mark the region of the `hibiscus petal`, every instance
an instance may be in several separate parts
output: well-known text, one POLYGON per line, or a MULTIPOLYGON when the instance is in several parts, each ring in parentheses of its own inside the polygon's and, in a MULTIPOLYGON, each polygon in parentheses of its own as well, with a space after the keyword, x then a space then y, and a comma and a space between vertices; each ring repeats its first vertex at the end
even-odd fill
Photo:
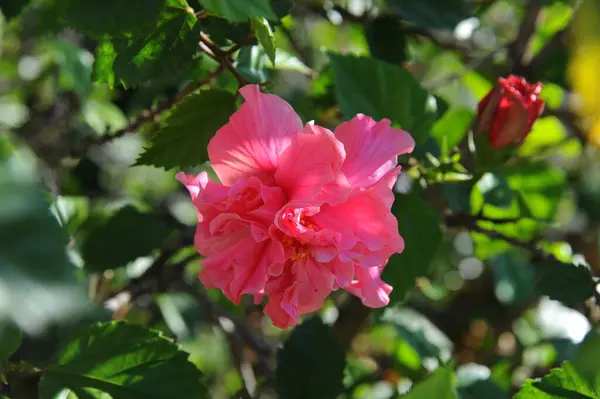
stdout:
POLYGON ((193 201, 197 198, 199 194, 203 191, 206 186, 208 182, 208 176, 206 172, 202 172, 196 176, 184 173, 185 172, 180 172, 176 174, 176 178, 187 188, 191 196, 193 201))
POLYGON ((219 130, 211 140, 208 146, 208 154, 213 168, 224 185, 232 185, 237 179, 254 175, 266 181, 270 179, 278 164, 278 157, 290 144, 296 133, 302 130, 302 123, 299 117, 288 103, 277 96, 261 93, 258 85, 247 85, 239 90, 246 101, 232 116, 229 122, 219 130))
POLYGON ((340 125, 335 129, 334 134, 344 145, 346 153, 346 160, 341 168, 353 188, 361 188, 368 187, 377 182, 392 169, 396 167, 398 155, 412 152, 415 145, 414 139, 406 131, 392 128, 388 119, 377 122, 370 117, 359 114, 351 120, 340 125))
POLYGON ((345 289, 360 298, 363 304, 368 307, 375 308, 379 308, 388 305, 390 300, 389 295, 392 291, 392 287, 381 280, 380 275, 383 267, 368 267, 370 268, 355 267, 355 280, 347 287, 345 289))
POLYGON ((346 240, 351 242, 348 236, 361 243, 370 251, 383 251, 386 260, 393 252, 402 252, 404 245, 403 241, 398 232, 397 220, 390 212, 385 203, 377 198, 374 191, 357 191, 347 201, 335 206, 323 206, 320 212, 312 217, 313 222, 320 228, 325 230, 342 232, 346 240))
POLYGON ((289 200, 302 201, 318 199, 331 203, 338 203, 344 200, 350 192, 350 187, 340 168, 344 159, 343 148, 335 137, 331 134, 325 134, 326 129, 308 124, 305 132, 298 133, 291 144, 281 155, 275 178, 277 185, 281 187, 287 192, 289 200), (316 130, 321 134, 315 134, 316 130))

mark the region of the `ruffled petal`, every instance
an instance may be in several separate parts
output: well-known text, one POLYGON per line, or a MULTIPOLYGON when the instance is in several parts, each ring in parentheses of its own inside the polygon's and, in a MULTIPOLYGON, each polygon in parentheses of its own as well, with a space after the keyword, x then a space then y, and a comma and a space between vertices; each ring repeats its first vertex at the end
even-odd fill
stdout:
POLYGON ((368 307, 375 308, 379 308, 388 305, 390 300, 389 296, 392 290, 391 286, 382 281, 380 277, 383 267, 368 267, 370 268, 355 267, 355 278, 349 286, 344 289, 360 298, 363 304, 368 307))
POLYGON ((346 159, 343 165, 342 170, 353 188, 363 188, 368 187, 377 182, 391 170, 397 166, 397 159, 398 155, 409 153, 413 151, 415 144, 414 139, 406 132, 392 127, 388 119, 377 122, 370 117, 359 114, 351 120, 342 124, 335 129, 334 134, 344 145, 346 153, 346 159))
POLYGON ((338 203, 343 201, 352 189, 341 170, 345 155, 341 143, 326 129, 308 124, 305 131, 296 135, 291 144, 282 154, 279 161, 279 166, 275 175, 275 182, 286 191, 289 200, 304 201, 319 199, 331 203, 338 203))
POLYGON ((288 103, 275 95, 261 93, 258 85, 247 85, 239 90, 246 102, 232 116, 229 122, 219 130, 211 140, 208 146, 208 154, 213 168, 224 185, 232 185, 241 177, 257 176, 268 182, 277 167, 279 155, 288 147, 296 133, 302 130, 302 123, 299 117, 288 103))

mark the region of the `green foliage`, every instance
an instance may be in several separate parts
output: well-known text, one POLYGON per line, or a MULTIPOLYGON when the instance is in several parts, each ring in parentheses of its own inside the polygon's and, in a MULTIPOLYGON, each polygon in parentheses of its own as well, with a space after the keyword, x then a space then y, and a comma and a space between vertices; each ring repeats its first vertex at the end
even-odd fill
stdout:
POLYGON ((182 12, 172 12, 163 14, 156 27, 147 34, 142 35, 131 38, 120 38, 106 39, 98 46, 95 67, 95 75, 97 80, 113 86, 117 81, 126 87, 138 86, 154 79, 170 79, 174 73, 180 72, 194 62, 194 55, 198 49, 198 37, 201 29, 194 17, 182 12))
POLYGON ((228 92, 217 90, 209 90, 199 92, 188 97, 176 107, 165 121, 164 125, 156 134, 151 141, 151 146, 144 151, 136 161, 136 165, 152 165, 168 169, 176 167, 182 168, 201 164, 208 160, 207 147, 209 141, 219 128, 226 123, 235 110, 235 97, 228 92))
POLYGON ((401 396, 402 398, 409 399, 431 398, 448 399, 456 399, 457 397, 454 388, 454 374, 451 369, 445 367, 441 367, 430 376, 422 382, 413 387, 407 394, 401 396))
POLYGON ((393 286, 392 299, 396 301, 402 300, 408 292, 414 288, 416 278, 428 275, 430 271, 430 266, 442 241, 441 222, 440 216, 431 206, 424 202, 418 194, 411 194, 407 195, 397 195, 393 207, 393 213, 398 217, 399 231, 404 240, 405 248, 402 253, 393 255, 383 273, 383 279, 393 286))
POLYGON ((538 381, 532 380, 527 381, 515 397, 515 399, 553 399, 557 398, 574 399, 600 399, 600 391, 596 384, 591 384, 583 379, 572 365, 568 362, 564 362, 560 368, 553 369, 550 374, 538 381))
POLYGON ((141 256, 149 255, 153 249, 159 247, 167 237, 169 231, 160 216, 152 213, 142 213, 132 206, 125 206, 118 211, 104 223, 96 226, 90 230, 82 246, 82 255, 85 262, 86 270, 98 272, 123 266, 141 256))
POLYGON ((259 42, 271 61, 274 67, 275 66, 276 56, 276 46, 274 34, 270 26, 268 21, 264 18, 254 18, 254 30, 256 35, 259 42))
POLYGON ((133 0, 125 2, 118 0, 109 0, 101 2, 90 0, 64 0, 59 3, 61 18, 67 25, 93 36, 100 37, 107 35, 118 35, 142 29, 155 22, 165 5, 165 0, 133 0))
POLYGON ((436 118, 436 112, 430 108, 429 95, 420 85, 409 72, 402 68, 380 61, 362 57, 346 56, 330 54, 330 58, 334 73, 336 97, 339 105, 346 118, 348 119, 361 112, 378 120, 388 118, 405 130, 410 131, 417 144, 423 144, 429 138, 429 131, 436 118))
POLYGON ((401 18, 424 28, 439 29, 454 29, 457 24, 471 16, 465 1, 463 0, 426 0, 417 2, 404 0, 387 0, 389 7, 397 13, 401 18))
POLYGON ((584 301, 594 295, 596 284, 593 279, 589 269, 583 265, 577 265, 553 261, 545 261, 536 263, 536 290, 539 294, 548 296, 552 299, 560 301, 567 306, 574 306, 584 301))
POLYGON ((255 18, 277 19, 268 0, 249 0, 241 2, 236 0, 201 0, 201 4, 212 13, 223 17, 231 21, 244 21, 250 18, 257 17, 255 18))
POLYGON ((379 16, 368 23, 365 27, 365 33, 372 57, 384 61, 394 64, 398 64, 406 60, 406 38, 404 34, 402 24, 395 18, 387 16, 379 16))
POLYGON ((13 353, 21 346, 23 335, 21 330, 13 321, 0 319, 0 361, 8 360, 13 353))
POLYGON ((294 329, 291 335, 277 355, 278 365, 276 376, 277 382, 277 391, 282 399, 334 399, 343 390, 342 377, 345 365, 345 353, 334 338, 329 327, 323 324, 319 318, 313 317, 294 329))
POLYGON ((206 389, 201 382, 201 374, 193 364, 188 361, 188 354, 182 351, 169 339, 164 337, 158 332, 141 327, 118 322, 96 324, 76 335, 60 353, 57 364, 46 369, 40 384, 40 399, 51 399, 61 392, 73 395, 77 398, 103 398, 109 397, 146 398, 175 397, 185 399, 201 399, 209 397, 206 389))

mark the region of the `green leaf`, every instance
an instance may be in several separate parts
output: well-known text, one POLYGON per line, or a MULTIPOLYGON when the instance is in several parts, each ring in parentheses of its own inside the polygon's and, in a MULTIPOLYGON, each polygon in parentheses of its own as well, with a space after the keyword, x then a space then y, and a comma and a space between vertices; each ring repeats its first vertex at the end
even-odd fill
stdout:
POLYGON ((120 108, 110 101, 106 101, 91 99, 84 103, 82 110, 82 115, 84 120, 98 135, 102 135, 108 132, 113 132, 128 125, 127 119, 120 108))
MULTIPOLYGON (((78 317, 90 307, 84 290, 75 279, 73 266, 69 263, 66 252, 67 238, 65 233, 49 210, 50 204, 42 187, 34 182, 38 177, 37 170, 28 170, 36 162, 24 153, 15 152, 9 156, 9 163, 5 164, 2 159, 5 155, 0 150, 0 277, 2 296, 0 303, 0 320, 14 321, 25 333, 38 333, 49 325, 60 319, 66 320, 73 316, 78 317)), ((0 136, 0 148, 3 140, 0 136)))
POLYGON ((442 147, 445 139, 446 141, 446 146, 450 149, 459 144, 466 134, 469 127, 474 117, 472 110, 465 108, 454 108, 444 114, 433 126, 431 132, 432 137, 434 137, 439 146, 442 147))
MULTIPOLYGON (((239 72, 252 83, 260 83, 265 82, 272 78, 273 72, 273 65, 263 48, 255 45, 256 46, 246 46, 238 54, 236 66, 239 72)), ((299 72, 308 75, 312 71, 297 58, 284 50, 278 49, 275 58, 275 70, 279 71, 286 70, 299 72)))
POLYGON ((509 253, 504 253, 492 259, 491 264, 494 280, 494 288, 496 296, 501 303, 506 304, 521 304, 525 303, 535 295, 535 289, 534 284, 535 274, 533 269, 509 253))
POLYGON ((572 364, 581 376, 589 382, 595 381, 598 376, 598 370, 600 370, 600 357, 596 354, 600 353, 600 331, 596 328, 589 331, 584 340, 578 346, 571 360, 572 364))
POLYGON ((63 390, 81 399, 95 398, 104 399, 108 397, 140 399, 156 398, 201 399, 209 397, 206 389, 201 382, 201 372, 187 359, 188 354, 182 351, 169 339, 164 337, 158 332, 140 326, 130 325, 121 322, 97 323, 76 335, 65 347, 59 355, 57 364, 50 366, 45 370, 39 386, 40 399, 50 399, 63 390))
POLYGON ((331 64, 334 70, 336 95, 338 103, 344 115, 348 119, 359 113, 363 113, 378 120, 388 118, 405 130, 411 133, 417 144, 423 144, 429 137, 431 127, 436 118, 436 111, 431 109, 430 96, 420 85, 418 81, 406 69, 380 61, 368 58, 330 54, 331 64))
POLYGON ((2 6, 0 6, 0 11, 7 21, 11 19, 20 14, 23 9, 27 6, 30 0, 4 0, 2 6))
POLYGON ((408 399, 422 399, 426 398, 447 399, 456 399, 456 394, 454 386, 454 373, 449 368, 443 367, 439 367, 433 374, 423 381, 414 386, 407 394, 401 396, 401 398, 408 399))
POLYGON ((194 55, 198 49, 198 39, 200 32, 200 27, 192 16, 179 12, 165 13, 155 29, 148 34, 130 39, 107 39, 100 43, 96 53, 95 76, 98 81, 106 83, 112 87, 116 81, 127 87, 138 86, 154 79, 162 78, 167 79, 171 78, 174 72, 183 70, 194 62, 194 55))
POLYGON ((200 0, 201 4, 210 12, 223 17, 231 21, 245 21, 250 18, 265 18, 271 20, 276 20, 277 18, 272 9, 268 0, 246 0, 242 1, 236 0, 200 0))
POLYGON ((254 18, 254 30, 257 38, 259 42, 267 54, 273 65, 275 67, 276 46, 275 41, 275 37, 273 32, 270 26, 268 21, 264 18, 254 18))
POLYGON ((382 279, 394 287, 391 296, 392 301, 403 300, 407 293, 414 288, 415 280, 421 276, 427 276, 430 271, 430 267, 442 242, 442 233, 441 229, 442 221, 439 214, 417 194, 410 194, 406 195, 397 195, 392 211, 398 219, 399 231, 405 242, 405 248, 402 253, 393 255, 384 270, 382 279))
POLYGON ((384 15, 385 16, 379 16, 371 21, 367 22, 365 26, 365 33, 370 52, 374 58, 394 64, 400 64, 406 60, 406 38, 400 21, 396 18, 384 15))
POLYGON ((555 368, 547 375, 540 380, 527 380, 514 398, 517 399, 557 399, 561 398, 572 399, 600 399, 600 392, 596 384, 591 384, 581 377, 575 368, 566 360, 560 368, 555 368))
POLYGON ((21 329, 13 322, 9 320, 0 319, 0 362, 4 360, 8 360, 13 353, 21 346, 23 335, 21 329))
POLYGON ((61 74, 60 73, 61 83, 67 88, 72 89, 82 98, 86 98, 92 91, 91 70, 91 58, 88 64, 83 62, 85 56, 90 54, 76 46, 64 41, 56 41, 52 46, 51 50, 56 61, 60 68, 61 74))
POLYGON ((573 306, 579 304, 594 295, 596 285, 589 270, 586 266, 570 264, 550 260, 536 263, 536 291, 541 295, 546 295, 552 299, 557 300, 568 306, 573 306))
POLYGON ((65 0, 60 2, 61 16, 67 25, 92 36, 99 37, 106 35, 117 35, 137 30, 146 27, 156 21, 165 4, 165 0, 105 0, 100 2, 93 0, 65 0))
POLYGON ((235 96, 227 92, 219 90, 209 90, 190 95, 177 105, 166 120, 164 126, 159 130, 151 141, 151 146, 145 150, 136 161, 136 165, 152 165, 168 169, 176 167, 182 168, 202 164, 208 160, 207 147, 209 141, 219 128, 228 122, 229 118, 235 111, 235 96))
POLYGON ((148 255, 162 244, 169 232, 161 217, 153 213, 142 213, 132 206, 127 206, 122 208, 103 224, 93 227, 82 245, 82 256, 85 262, 86 269, 93 271, 102 271, 123 266, 139 257, 148 255))
POLYGON ((512 192, 508 182, 504 175, 497 173, 495 174, 486 172, 476 184, 475 189, 478 189, 481 193, 486 204, 490 204, 500 208, 507 208, 511 206, 513 199, 512 192))
POLYGON ((423 0, 419 1, 403 0, 388 0, 389 7, 395 11, 401 18, 424 28, 433 29, 444 29, 453 30, 459 22, 472 16, 471 13, 463 0, 423 0))
POLYGON ((278 365, 276 372, 276 388, 281 399, 335 399, 343 389, 342 380, 345 363, 345 353, 334 338, 329 327, 324 324, 318 317, 313 317, 294 329, 291 335, 277 355, 278 365))

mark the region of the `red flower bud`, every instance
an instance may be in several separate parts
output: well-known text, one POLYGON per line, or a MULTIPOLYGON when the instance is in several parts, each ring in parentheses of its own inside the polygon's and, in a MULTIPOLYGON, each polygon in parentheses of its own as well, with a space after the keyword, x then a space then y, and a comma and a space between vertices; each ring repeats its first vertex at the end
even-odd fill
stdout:
POLYGON ((543 85, 539 82, 531 85, 523 78, 511 75, 507 79, 499 78, 496 85, 478 105, 478 133, 486 133, 492 146, 496 148, 503 148, 511 144, 520 145, 531 130, 533 124, 543 111, 544 103, 539 94, 543 85))

